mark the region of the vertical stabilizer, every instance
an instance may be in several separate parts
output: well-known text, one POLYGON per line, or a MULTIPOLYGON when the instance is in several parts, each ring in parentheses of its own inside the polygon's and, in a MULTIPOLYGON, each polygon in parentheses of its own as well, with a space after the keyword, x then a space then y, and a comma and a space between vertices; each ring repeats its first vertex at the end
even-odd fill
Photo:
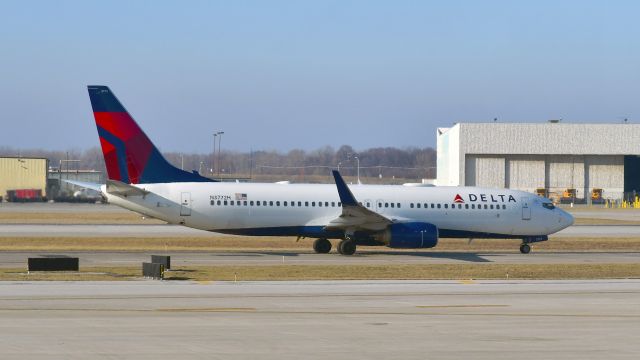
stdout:
POLYGON ((177 168, 170 164, 161 154, 107 86, 87 86, 98 132, 109 179, 131 184, 183 182, 205 182, 214 181, 195 173, 191 173, 177 168))

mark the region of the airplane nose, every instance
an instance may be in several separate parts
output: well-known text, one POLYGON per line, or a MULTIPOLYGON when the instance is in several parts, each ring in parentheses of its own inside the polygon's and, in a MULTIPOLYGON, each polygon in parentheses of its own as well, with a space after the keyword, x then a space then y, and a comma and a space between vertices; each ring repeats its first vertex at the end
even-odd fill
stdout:
POLYGON ((567 212, 563 210, 560 210, 560 221, 564 228, 568 227, 574 224, 574 220, 575 221, 573 216, 567 212))

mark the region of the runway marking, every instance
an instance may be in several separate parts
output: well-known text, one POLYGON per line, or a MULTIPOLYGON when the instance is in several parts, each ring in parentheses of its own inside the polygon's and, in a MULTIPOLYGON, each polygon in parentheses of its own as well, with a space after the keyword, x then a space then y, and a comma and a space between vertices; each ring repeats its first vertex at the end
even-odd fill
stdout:
POLYGON ((465 280, 459 280, 457 281, 461 284, 469 285, 470 284, 476 284, 476 282, 472 279, 467 279, 465 280))
POLYGON ((250 312, 254 312, 258 310, 254 308, 236 308, 228 307, 230 308, 222 307, 211 307, 209 308, 163 308, 155 309, 155 311, 166 312, 244 312, 242 313, 250 312))
POLYGON ((598 314, 584 313, 564 314, 542 313, 470 313, 448 312, 411 312, 391 311, 387 312, 383 311, 293 311, 271 310, 258 310, 254 308, 174 308, 152 309, 114 309, 92 308, 79 309, 59 308, 17 308, 13 309, 5 308, 0 308, 0 313, 17 312, 85 312, 108 313, 122 312, 123 313, 151 313, 155 312, 178 313, 203 313, 207 312, 212 313, 247 313, 269 315, 289 315, 293 314, 304 315, 318 315, 322 316, 331 315, 364 316, 378 316, 382 315, 399 316, 460 316, 467 317, 471 316, 482 317, 525 317, 540 318, 544 317, 561 318, 602 318, 639 319, 640 315, 618 314, 598 314))
POLYGON ((419 305, 415 307, 418 308, 479 308, 500 307, 508 307, 511 305, 501 304, 467 304, 465 305, 419 305))
POLYGON ((199 284, 200 285, 210 285, 214 283, 215 282, 207 280, 203 280, 201 281, 197 281, 195 282, 199 284))

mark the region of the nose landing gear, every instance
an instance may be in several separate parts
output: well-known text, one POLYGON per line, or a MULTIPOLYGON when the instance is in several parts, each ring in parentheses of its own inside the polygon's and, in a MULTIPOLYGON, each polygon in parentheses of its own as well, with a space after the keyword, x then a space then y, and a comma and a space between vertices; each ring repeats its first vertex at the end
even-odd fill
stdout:
POLYGON ((520 251, 522 254, 526 254, 530 253, 531 249, 531 248, 528 244, 524 243, 520 245, 520 251))
POLYGON ((548 240, 548 236, 544 235, 540 236, 530 236, 522 238, 523 242, 520 246, 520 251, 522 254, 526 254, 530 253, 531 249, 530 245, 528 244, 532 243, 546 241, 548 240))

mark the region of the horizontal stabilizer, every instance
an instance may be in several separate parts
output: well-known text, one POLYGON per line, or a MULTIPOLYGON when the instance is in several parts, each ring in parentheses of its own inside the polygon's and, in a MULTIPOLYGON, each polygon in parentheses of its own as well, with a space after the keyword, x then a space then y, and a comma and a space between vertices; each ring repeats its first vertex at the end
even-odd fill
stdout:
POLYGON ((149 193, 149 191, 115 180, 107 180, 106 188, 106 192, 110 194, 124 196, 144 196, 149 193))
POLYGON ((94 190, 98 192, 101 192, 101 184, 87 182, 71 180, 65 180, 63 179, 64 182, 69 183, 73 185, 88 189, 94 190))

